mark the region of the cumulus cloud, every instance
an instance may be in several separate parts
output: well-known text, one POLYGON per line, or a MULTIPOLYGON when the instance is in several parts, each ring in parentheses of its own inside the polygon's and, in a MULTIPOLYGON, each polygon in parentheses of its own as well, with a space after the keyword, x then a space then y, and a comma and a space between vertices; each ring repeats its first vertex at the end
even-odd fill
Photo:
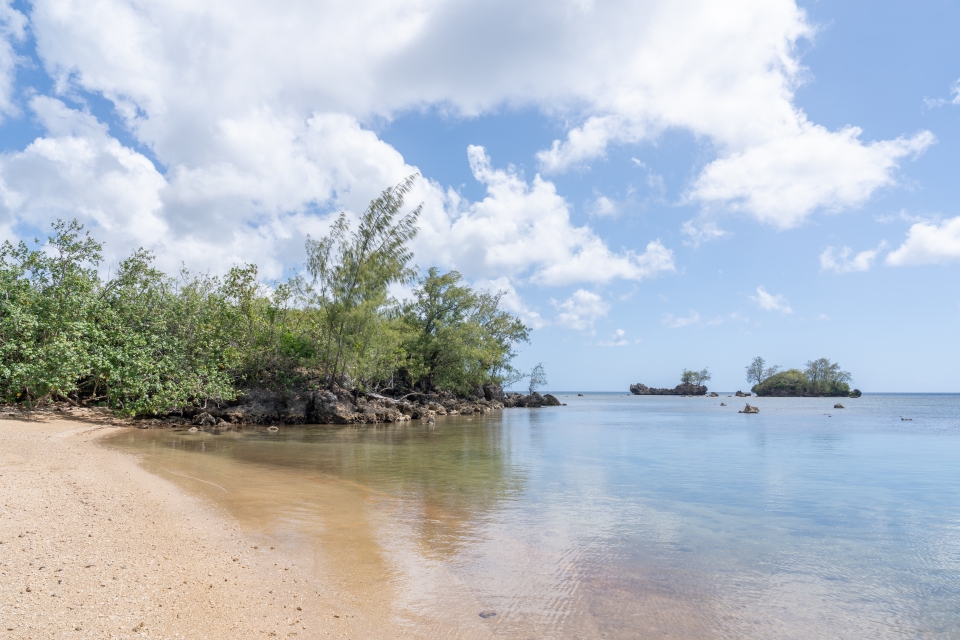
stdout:
POLYGON ((672 328, 681 328, 697 324, 700 322, 701 318, 699 313, 691 309, 687 317, 675 317, 671 314, 667 313, 662 316, 662 323, 672 328))
POLYGON ((853 250, 849 247, 836 248, 829 245, 820 255, 821 270, 839 273, 864 272, 869 271, 878 255, 886 246, 886 242, 881 242, 879 246, 875 249, 866 250, 853 254, 853 250))
POLYGON ((930 132, 922 132, 912 137, 864 144, 859 141, 860 129, 852 126, 833 133, 820 126, 804 123, 795 132, 755 145, 712 162, 695 181, 688 195, 690 199, 710 203, 725 203, 730 209, 744 211, 761 221, 783 228, 796 227, 813 211, 820 208, 836 210, 861 205, 879 188, 894 185, 899 159, 909 155, 917 155, 935 141, 930 132))
POLYGON ((781 294, 773 295, 767 292, 763 286, 757 286, 757 296, 751 296, 751 298, 761 309, 769 311, 776 311, 785 314, 794 313, 785 297, 781 294))
POLYGON ((898 248, 887 255, 886 261, 887 265, 898 266, 928 264, 944 264, 960 260, 960 216, 945 220, 941 223, 927 222, 919 222, 912 225, 903 244, 898 248))
MULTIPOLYGON (((171 3, 157 0, 37 0, 30 4, 30 26, 43 66, 63 95, 96 94, 110 100, 138 145, 151 150, 167 180, 156 215, 168 226, 172 246, 219 258, 252 248, 281 264, 303 229, 322 229, 322 213, 340 207, 356 211, 370 198, 414 169, 363 125, 410 109, 433 106, 466 117, 506 107, 531 106, 570 125, 565 136, 537 155, 543 172, 558 172, 586 165, 613 145, 648 140, 669 129, 682 129, 709 141, 719 154, 691 184, 686 197, 693 202, 736 209, 781 227, 795 226, 817 208, 835 209, 859 205, 877 189, 894 184, 898 162, 933 143, 929 132, 888 141, 864 142, 855 126, 832 132, 810 121, 793 103, 793 92, 806 73, 797 61, 796 44, 814 31, 794 0, 669 0, 589 2, 578 0, 516 2, 363 0, 347 3, 300 0, 171 3), (202 244, 203 228, 227 230, 226 242, 202 244)), ((536 263, 534 278, 546 284, 574 281, 578 270, 596 274, 587 261, 597 256, 616 266, 613 277, 637 279, 671 264, 668 250, 652 242, 643 254, 615 253, 580 230, 570 269, 536 263)), ((463 203, 425 179, 419 189, 437 230, 452 203, 458 216, 489 214, 489 205, 463 203)), ((0 22, 6 25, 0 53, 0 112, 16 59, 10 45, 25 32, 21 15, 4 2, 0 22)), ((546 197, 550 184, 537 177, 526 196, 546 197)), ((474 246, 475 255, 497 262, 503 258, 474 246)), ((490 190, 505 180, 488 173, 490 190)))
POLYGON ((37 96, 29 102, 38 120, 49 132, 48 136, 35 140, 22 151, 0 155, 0 209, 7 220, 17 219, 38 227, 45 227, 53 218, 78 218, 106 230, 115 241, 127 248, 143 245, 155 245, 155 241, 168 235, 169 227, 161 216, 162 194, 167 184, 148 158, 122 145, 108 134, 105 127, 90 115, 68 108, 58 100, 37 96))
POLYGON ((566 300, 561 303, 552 301, 559 311, 557 319, 558 324, 565 327, 578 330, 590 329, 596 320, 607 315, 610 306, 599 294, 582 289, 578 289, 566 300))
POLYGON ((0 0, 0 115, 16 115, 18 111, 14 99, 16 71, 22 60, 14 48, 14 44, 21 42, 26 38, 26 31, 27 19, 24 14, 13 8, 11 0, 0 0))
POLYGON ((616 278, 639 281, 661 273, 675 270, 673 253, 658 240, 650 241, 640 254, 628 248, 615 253, 587 226, 578 227, 571 224, 569 205, 557 192, 555 185, 537 175, 529 183, 513 170, 494 169, 483 147, 471 146, 468 150, 469 162, 475 178, 486 187, 487 197, 477 202, 463 202, 456 193, 449 193, 451 215, 425 217, 420 244, 447 264, 456 264, 467 273, 506 275, 530 274, 531 282, 547 285, 560 285, 578 282, 606 282, 616 278))

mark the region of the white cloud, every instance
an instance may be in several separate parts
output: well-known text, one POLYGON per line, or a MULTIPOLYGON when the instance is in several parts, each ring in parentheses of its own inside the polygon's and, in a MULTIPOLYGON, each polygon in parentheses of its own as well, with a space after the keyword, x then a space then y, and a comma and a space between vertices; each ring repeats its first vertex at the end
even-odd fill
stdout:
POLYGON ((691 309, 687 317, 675 317, 671 314, 667 313, 662 316, 662 323, 672 328, 681 328, 697 324, 699 323, 701 319, 699 313, 691 309))
POLYGON ((878 255, 886 246, 886 242, 881 242, 876 249, 865 250, 853 255, 853 250, 849 247, 843 247, 838 250, 832 246, 828 246, 820 255, 821 270, 829 270, 838 273, 863 272, 869 271, 878 255))
POLYGON ((444 263, 455 264, 467 273, 517 276, 529 272, 531 282, 547 285, 560 285, 578 282, 606 282, 617 278, 640 281, 666 271, 674 271, 673 253, 657 240, 649 242, 641 254, 627 248, 615 254, 589 227, 576 227, 571 224, 569 205, 556 191, 554 184, 536 175, 530 184, 513 170, 494 169, 483 147, 471 146, 468 150, 469 161, 475 178, 486 186, 488 196, 479 202, 463 202, 456 193, 449 193, 451 215, 436 215, 425 220, 418 246, 427 247, 427 253, 438 256, 444 263))
POLYGON ((859 141, 860 129, 850 126, 836 133, 805 122, 797 131, 728 155, 708 165, 694 183, 687 197, 707 203, 722 203, 732 209, 746 212, 759 220, 783 228, 796 227, 815 209, 839 210, 863 204, 877 189, 895 184, 894 171, 902 157, 919 154, 935 141, 930 132, 922 132, 912 137, 864 144, 859 141))
POLYGON ((929 108, 936 108, 947 104, 960 105, 960 78, 951 86, 950 97, 948 98, 935 98, 937 99, 924 98, 923 103, 929 108))
POLYGON ((708 222, 702 223, 698 228, 692 220, 687 220, 681 227, 681 233, 690 239, 684 240, 684 244, 695 248, 706 242, 720 239, 729 235, 728 232, 720 228, 713 222, 708 222))
MULTIPOLYGON (((347 3, 304 0, 162 2, 158 0, 37 0, 30 4, 31 28, 42 63, 63 95, 99 94, 112 102, 141 150, 147 148, 165 169, 160 207, 149 211, 166 228, 169 259, 201 257, 209 265, 233 258, 270 260, 274 272, 294 255, 304 230, 323 230, 322 212, 339 208, 359 211, 369 198, 413 170, 397 152, 361 126, 409 110, 433 106, 456 115, 470 116, 507 107, 531 106, 570 124, 567 135, 537 156, 546 171, 561 171, 603 156, 610 145, 648 140, 668 129, 682 129, 708 141, 720 154, 690 187, 688 199, 708 205, 730 206, 782 227, 796 225, 814 209, 857 206, 876 189, 893 184, 898 160, 932 143, 930 134, 865 144, 854 127, 832 132, 811 123, 793 103, 793 93, 805 73, 797 60, 796 43, 813 32, 803 11, 791 0, 650 0, 490 2, 363 0, 347 3)), ((566 225, 576 236, 572 245, 550 239, 570 264, 537 258, 527 264, 535 280, 546 284, 604 279, 594 260, 613 267, 610 278, 638 279, 672 267, 672 255, 657 241, 643 253, 613 252, 587 228, 566 225)), ((428 202, 420 254, 453 257, 466 241, 457 231, 499 204, 496 196, 472 206, 424 179, 416 196, 428 202), (445 220, 454 204, 455 223, 445 220)), ((555 214, 565 209, 548 199, 553 185, 537 177, 519 196, 509 172, 486 172, 488 188, 527 208, 538 201, 555 214)), ((23 33, 22 16, 3 3, 4 44, 0 48, 0 112, 9 104, 11 70, 16 63, 10 43, 23 33)), ((512 262, 495 245, 471 244, 471 260, 509 271, 512 262)), ((46 195, 16 191, 26 201, 37 202, 46 195)), ((59 165, 49 161, 44 170, 48 180, 59 165)), ((532 214, 502 205, 528 222, 532 214)), ((72 162, 83 163, 83 153, 75 150, 72 162)))
POLYGON ((572 294, 568 299, 561 303, 552 301, 559 311, 557 322, 562 326, 573 329, 584 330, 591 328, 596 320, 607 315, 611 306, 596 293, 580 289, 572 294))
POLYGON ((888 265, 897 266, 927 264, 944 264, 960 260, 960 216, 945 220, 939 224, 932 222, 919 222, 912 225, 903 244, 898 248, 887 255, 886 261, 888 265))
POLYGON ((591 215, 598 217, 615 217, 619 216, 621 209, 620 204, 609 198, 603 195, 598 195, 591 205, 590 210, 591 215))
POLYGON ((609 347, 616 347, 630 345, 629 341, 625 339, 625 331, 622 329, 617 329, 611 336, 609 340, 605 341, 601 341, 597 343, 598 346, 609 347))
POLYGON ((533 329, 540 329, 546 324, 539 312, 530 308, 525 302, 507 277, 502 277, 494 280, 479 280, 473 284, 475 289, 488 291, 492 293, 502 293, 501 306, 521 319, 525 324, 533 329))
POLYGON ((773 295, 767 292, 763 286, 757 286, 757 296, 751 296, 751 299, 754 300, 761 309, 769 311, 777 311, 786 314, 794 313, 788 302, 782 294, 773 295))
POLYGON ((20 58, 14 50, 14 44, 23 41, 26 35, 27 17, 12 7, 12 0, 0 0, 0 114, 10 116, 19 113, 14 101, 16 71, 21 62, 20 58))
MULTIPOLYGON (((0 197, 0 209, 8 220, 17 219, 42 228, 57 217, 68 219, 76 216, 88 224, 96 225, 126 250, 142 245, 152 245, 168 235, 168 226, 160 215, 165 180, 146 157, 124 146, 107 134, 106 129, 91 116, 65 107, 59 100, 36 96, 31 101, 31 108, 51 135, 36 140, 23 151, 0 155, 0 197)), ((109 255, 117 256, 112 247, 107 247, 109 255)))
POLYGON ((583 125, 570 130, 565 141, 555 140, 549 150, 540 151, 536 155, 544 171, 548 173, 562 172, 604 155, 607 147, 613 139, 619 142, 631 141, 635 142, 643 139, 645 132, 642 126, 637 123, 632 123, 618 116, 589 117, 583 125))

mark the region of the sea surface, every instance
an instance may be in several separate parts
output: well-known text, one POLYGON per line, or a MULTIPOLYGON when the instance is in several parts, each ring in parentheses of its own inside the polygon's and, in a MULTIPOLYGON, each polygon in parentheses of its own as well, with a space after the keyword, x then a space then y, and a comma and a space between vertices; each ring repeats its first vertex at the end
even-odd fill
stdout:
POLYGON ((960 395, 877 394, 841 400, 825 398, 749 398, 761 413, 739 415, 744 399, 559 393, 563 407, 506 410, 478 417, 438 417, 436 425, 415 422, 370 426, 257 429, 191 434, 181 429, 128 430, 109 439, 108 445, 141 453, 146 468, 226 508, 252 534, 328 581, 361 607, 373 608, 426 637, 595 638, 960 638, 960 395))

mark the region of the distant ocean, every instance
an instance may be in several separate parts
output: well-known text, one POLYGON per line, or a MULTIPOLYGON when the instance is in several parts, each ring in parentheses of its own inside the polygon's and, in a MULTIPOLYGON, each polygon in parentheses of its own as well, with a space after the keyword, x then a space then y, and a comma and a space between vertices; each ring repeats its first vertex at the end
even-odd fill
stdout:
POLYGON ((333 548, 355 538, 368 541, 359 552, 379 558, 369 576, 380 580, 399 621, 451 635, 513 637, 960 638, 960 394, 866 394, 860 398, 694 398, 558 392, 566 407, 507 410, 483 417, 443 417, 434 425, 413 423, 357 427, 283 428, 275 435, 259 429, 213 435, 169 430, 130 431, 112 439, 112 445, 143 452, 148 467, 180 473, 166 477, 223 504, 251 530, 316 563, 318 576, 348 570, 333 548), (337 539, 331 523, 335 509, 358 523, 337 539), (757 415, 737 414, 747 400, 761 409, 757 415))

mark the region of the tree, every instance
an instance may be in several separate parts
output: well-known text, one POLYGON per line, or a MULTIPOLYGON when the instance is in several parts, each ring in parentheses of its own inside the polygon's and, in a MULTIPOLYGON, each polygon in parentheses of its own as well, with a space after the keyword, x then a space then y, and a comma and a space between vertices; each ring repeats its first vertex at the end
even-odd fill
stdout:
POLYGON ((538 389, 548 384, 545 374, 545 371, 542 363, 538 363, 532 370, 529 376, 529 393, 532 394, 538 389))
POLYGON ((780 367, 775 365, 765 369, 765 360, 758 356, 746 368, 747 381, 759 384, 779 371, 780 367))
POLYGON ((708 381, 712 379, 712 377, 707 368, 703 368, 705 369, 695 372, 694 371, 693 379, 695 386, 702 386, 708 381))
POLYGON ((690 370, 684 369, 682 375, 681 380, 682 384, 691 384, 695 386, 701 386, 706 382, 713 378, 706 367, 705 369, 697 371, 698 370, 690 370))
POLYGON ((807 361, 805 373, 810 381, 813 391, 830 391, 842 384, 848 384, 852 379, 850 372, 842 371, 838 363, 832 363, 828 358, 819 358, 819 359, 807 361))
POLYGON ((510 363, 515 354, 512 345, 528 340, 529 330, 521 321, 498 307, 503 293, 478 292, 463 284, 461 274, 455 271, 442 274, 434 267, 419 281, 412 300, 401 306, 401 317, 407 329, 405 345, 406 359, 403 364, 404 373, 412 384, 431 390, 437 387, 460 392, 467 392, 487 382, 503 383, 516 375, 510 363))
POLYGON ((372 201, 362 216, 356 231, 351 231, 346 215, 341 214, 328 235, 318 241, 308 238, 306 245, 308 258, 307 269, 312 279, 309 287, 304 287, 305 298, 320 309, 319 337, 322 342, 320 357, 325 379, 331 389, 339 382, 345 382, 349 372, 367 355, 366 350, 369 340, 356 339, 361 336, 372 337, 376 332, 375 326, 382 317, 381 311, 388 303, 387 289, 391 284, 410 282, 416 274, 408 265, 413 256, 407 244, 417 235, 417 222, 423 203, 396 221, 416 177, 415 173, 396 186, 387 189, 376 199, 372 201))

